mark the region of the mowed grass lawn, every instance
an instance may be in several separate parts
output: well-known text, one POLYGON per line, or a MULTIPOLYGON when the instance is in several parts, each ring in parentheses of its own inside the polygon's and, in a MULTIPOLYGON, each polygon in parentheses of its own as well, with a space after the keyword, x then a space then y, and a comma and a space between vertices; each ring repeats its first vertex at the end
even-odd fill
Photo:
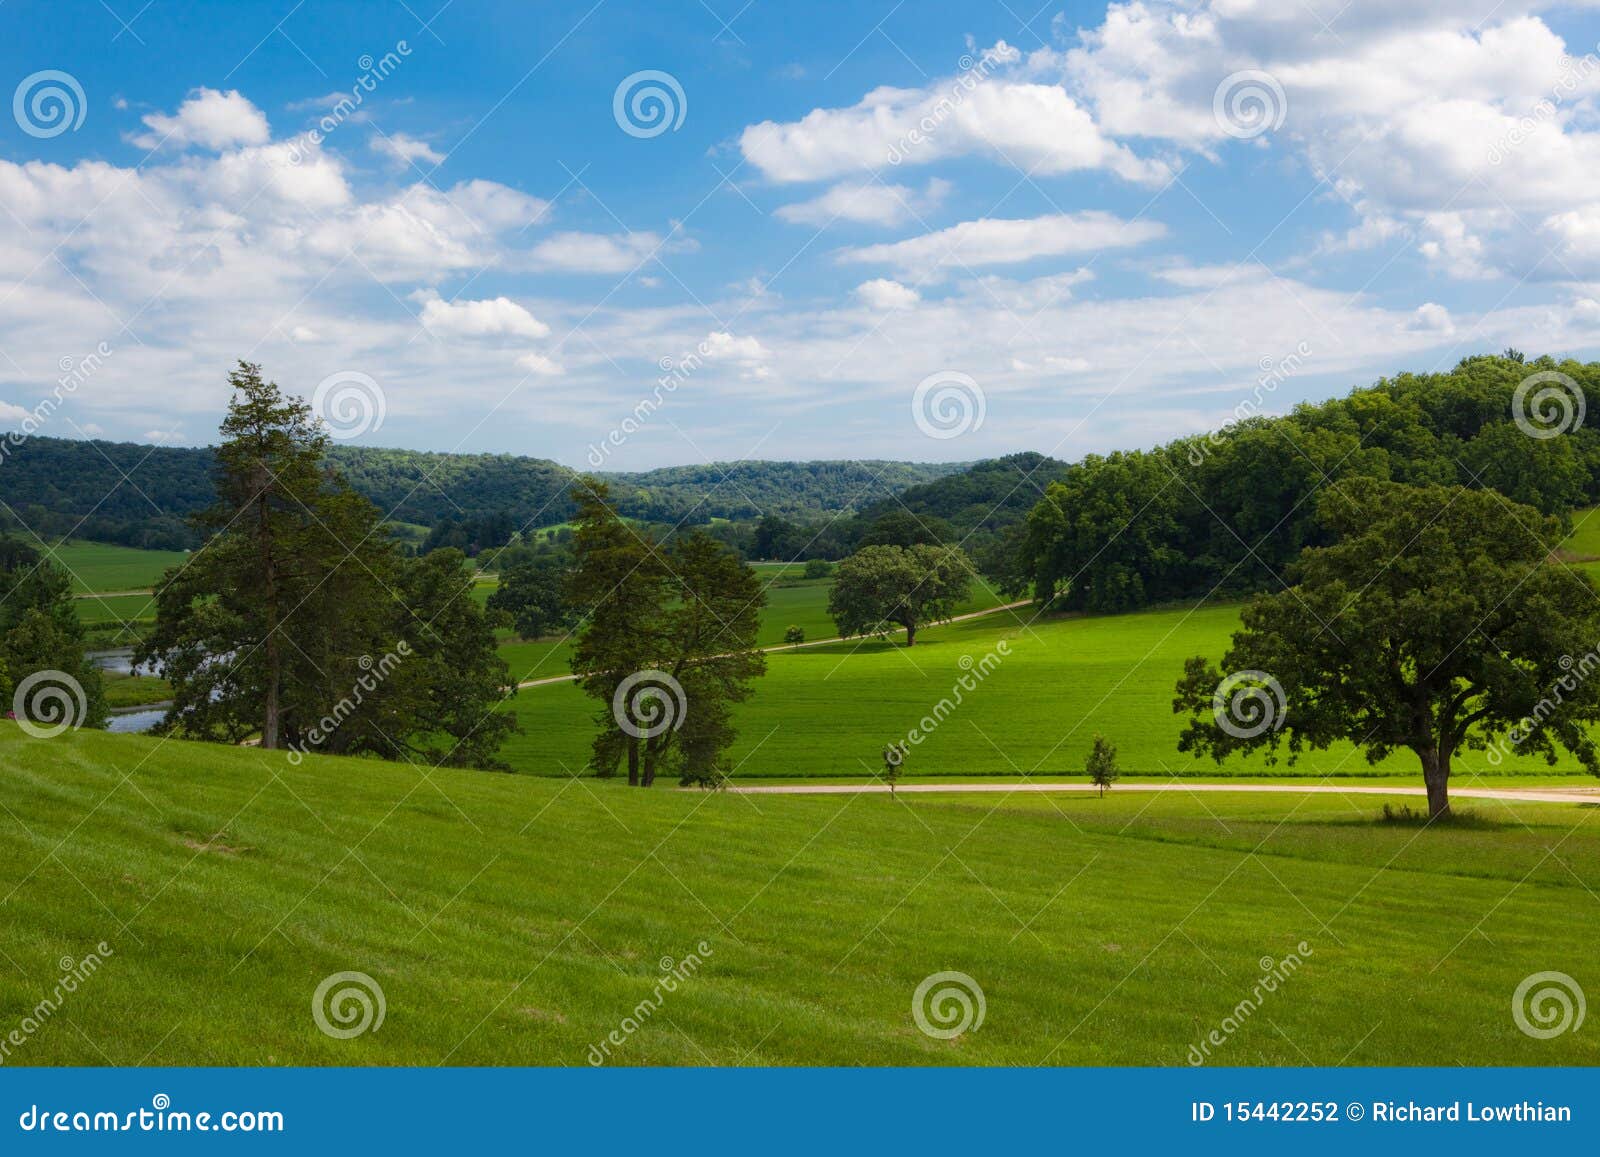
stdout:
MULTIPOLYGON (((1420 784, 1420 768, 1409 752, 1393 756, 1375 768, 1347 744, 1306 755, 1297 766, 1268 765, 1261 755, 1234 758, 1222 766, 1180 754, 1176 745, 1185 720, 1170 709, 1185 658, 1201 653, 1219 662, 1239 621, 1237 604, 1112 616, 1036 618, 1031 607, 925 630, 910 650, 901 641, 861 640, 772 653, 751 699, 737 709, 738 740, 731 751, 737 778, 874 775, 881 768, 881 750, 933 716, 936 724, 910 751, 904 774, 917 777, 1050 776, 1080 775, 1095 732, 1115 743, 1124 775, 1398 775, 1420 784), (977 665, 1005 639, 1011 653, 957 704, 954 695, 967 661, 977 665), (940 700, 954 707, 937 722, 940 700)), ((508 739, 502 752, 518 771, 566 775, 585 766, 597 705, 570 683, 524 688, 510 704, 524 730, 508 739)), ((1481 753, 1466 751, 1456 756, 1457 783, 1479 774, 1583 772, 1568 758, 1553 769, 1539 759, 1514 757, 1495 767, 1481 753)))
POLYGON ((551 780, 311 757, 298 767, 265 752, 80 732, 41 742, 0 721, 0 950, 0 1000, 14 1024, 54 988, 63 958, 81 960, 103 940, 113 953, 7 1060, 7 1064, 581 1064, 656 991, 663 964, 699 952, 704 963, 610 1052, 618 1064, 1178 1064, 1253 991, 1263 966, 1300 952, 1304 963, 1212 1053, 1215 1064, 1600 1064, 1600 1035, 1585 1030, 1537 1041, 1516 1029, 1511 993, 1532 972, 1561 970, 1595 991, 1594 946, 1600 918, 1600 831, 1593 806, 1482 803, 1477 825, 1422 830, 1373 823, 1376 798, 1112 794, 1108 797, 748 797, 551 780), (983 1026, 948 1042, 923 1035, 912 1018, 912 994, 926 976, 949 969, 968 973, 985 994, 983 1026), (312 994, 325 976, 364 971, 383 989, 383 1026, 349 1041, 324 1036, 311 1017, 312 994))

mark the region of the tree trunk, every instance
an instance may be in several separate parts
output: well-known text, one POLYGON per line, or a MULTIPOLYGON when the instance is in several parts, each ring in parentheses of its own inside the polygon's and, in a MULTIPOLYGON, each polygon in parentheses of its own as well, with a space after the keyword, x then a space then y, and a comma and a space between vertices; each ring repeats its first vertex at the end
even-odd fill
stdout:
POLYGON ((640 740, 631 735, 628 739, 628 782, 630 787, 640 787, 640 770, 638 745, 640 740))
POLYGON ((652 787, 655 778, 658 750, 654 742, 646 739, 645 744, 641 787, 652 787))
POLYGON ((1450 756, 1448 752, 1437 748, 1429 748, 1418 752, 1422 762, 1428 800, 1430 821, 1450 816, 1450 806, 1448 796, 1448 780, 1450 773, 1450 756))
POLYGON ((914 646, 917 628, 915 623, 906 623, 907 641, 907 647, 914 646))
POLYGON ((257 500, 257 524, 258 546, 261 558, 267 607, 267 618, 264 645, 267 669, 267 685, 264 698, 264 714, 261 748, 276 749, 280 746, 280 696, 283 662, 277 631, 280 624, 276 569, 265 489, 266 483, 262 481, 257 500))

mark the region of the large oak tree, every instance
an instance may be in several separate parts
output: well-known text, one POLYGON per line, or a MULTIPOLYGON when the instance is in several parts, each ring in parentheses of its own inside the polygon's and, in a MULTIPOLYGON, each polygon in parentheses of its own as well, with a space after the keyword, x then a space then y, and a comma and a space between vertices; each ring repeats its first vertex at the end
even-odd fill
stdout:
POLYGON ((950 617, 969 592, 973 565, 959 547, 922 544, 909 546, 881 545, 864 547, 839 564, 827 609, 842 636, 873 634, 886 635, 896 627, 904 627, 908 647, 914 645, 918 628, 927 623, 950 617))
POLYGON ((1554 762, 1558 744, 1599 775, 1600 756, 1587 728, 1600 719, 1600 594, 1585 573, 1554 561, 1550 551, 1563 535, 1558 521, 1489 491, 1440 486, 1417 487, 1357 478, 1323 492, 1318 516, 1335 538, 1332 546, 1307 549, 1291 572, 1292 586, 1248 603, 1220 669, 1199 656, 1188 661, 1173 710, 1195 715, 1180 737, 1180 750, 1223 758, 1234 752, 1264 748, 1270 763, 1283 746, 1291 763, 1305 751, 1349 741, 1374 763, 1401 749, 1412 751, 1420 761, 1432 818, 1449 814, 1448 786, 1457 753, 1510 743, 1554 762))

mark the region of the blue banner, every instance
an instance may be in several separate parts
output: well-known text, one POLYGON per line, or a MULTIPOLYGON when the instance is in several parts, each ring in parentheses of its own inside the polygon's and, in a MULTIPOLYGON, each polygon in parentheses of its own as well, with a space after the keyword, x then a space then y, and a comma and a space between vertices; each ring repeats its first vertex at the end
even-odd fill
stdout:
POLYGON ((998 1145, 1027 1145, 1082 1152, 1091 1147, 1183 1146, 1183 1153, 1229 1152, 1284 1146, 1294 1153, 1410 1153, 1441 1141, 1461 1153, 1503 1153, 1507 1146, 1535 1145, 1553 1152, 1596 1152, 1600 1142, 1594 1069, 724 1069, 620 1070, 504 1069, 141 1069, 0 1069, 0 1150, 11 1153, 91 1146, 136 1151, 225 1144, 307 1152, 413 1152, 485 1142, 514 1151, 720 1154, 990 1152, 998 1145))

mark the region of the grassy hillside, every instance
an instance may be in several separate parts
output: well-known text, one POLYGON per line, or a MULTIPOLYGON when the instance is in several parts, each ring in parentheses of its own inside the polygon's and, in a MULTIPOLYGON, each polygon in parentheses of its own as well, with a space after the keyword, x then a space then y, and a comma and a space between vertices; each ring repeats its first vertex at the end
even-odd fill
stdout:
POLYGON ((1307 945, 1303 966, 1215 1055, 1220 1064, 1600 1064, 1600 1036, 1583 1031, 1535 1041, 1513 1027, 1509 995, 1525 975, 1591 961, 1600 846, 1592 810, 1566 805, 1482 804, 1480 824, 1426 832, 1372 823, 1378 799, 1114 794, 1106 799, 745 797, 574 783, 311 757, 299 768, 263 753, 83 732, 39 742, 0 721, 0 909, 0 1004, 31 1009, 54 985, 62 957, 81 959, 103 940, 113 955, 7 1062, 13 1064, 578 1064, 655 989, 663 958, 682 961, 704 941, 703 966, 613 1054, 621 1064, 1175 1064, 1253 988, 1261 965, 1307 945), (947 1043, 923 1036, 910 1018, 912 992, 925 976, 949 968, 971 974, 988 1005, 982 1028, 947 1043), (386 995, 382 1029, 345 1042, 321 1034, 310 1017, 311 995, 322 978, 347 969, 371 974, 386 995))

